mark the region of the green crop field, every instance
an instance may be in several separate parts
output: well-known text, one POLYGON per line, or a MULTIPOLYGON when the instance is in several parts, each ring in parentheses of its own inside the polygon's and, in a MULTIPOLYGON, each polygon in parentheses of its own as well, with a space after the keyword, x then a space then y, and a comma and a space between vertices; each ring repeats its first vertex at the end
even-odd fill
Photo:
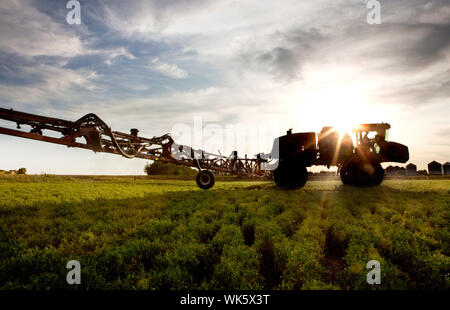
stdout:
POLYGON ((450 180, 386 180, 381 186, 373 188, 356 188, 344 186, 338 181, 311 181, 302 189, 294 191, 280 190, 270 182, 254 181, 217 181, 214 188, 207 191, 199 189, 193 180, 167 180, 163 178, 28 176, 0 176, 0 289, 7 289, 450 289, 450 180), (66 263, 73 259, 81 262, 81 285, 69 286, 66 281, 66 263), (381 264, 381 285, 368 285, 366 262, 377 259, 381 264))

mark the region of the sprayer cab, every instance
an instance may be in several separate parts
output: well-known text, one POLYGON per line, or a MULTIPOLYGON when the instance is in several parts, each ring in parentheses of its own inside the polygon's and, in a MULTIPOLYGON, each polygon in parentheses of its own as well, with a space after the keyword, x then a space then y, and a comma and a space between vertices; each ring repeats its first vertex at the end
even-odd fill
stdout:
POLYGON ((356 145, 355 146, 355 153, 359 153, 374 161, 379 163, 384 162, 397 162, 404 163, 409 160, 409 154, 408 147, 402 144, 388 141, 388 134, 391 127, 388 123, 377 123, 375 124, 362 124, 353 129, 355 136, 356 145))

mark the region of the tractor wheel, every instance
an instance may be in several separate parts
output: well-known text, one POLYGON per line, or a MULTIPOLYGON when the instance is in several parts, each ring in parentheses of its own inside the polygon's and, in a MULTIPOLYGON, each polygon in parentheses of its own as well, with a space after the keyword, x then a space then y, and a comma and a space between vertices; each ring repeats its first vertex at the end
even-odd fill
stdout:
POLYGON ((280 162, 279 166, 275 169, 273 174, 275 183, 279 186, 288 189, 297 189, 302 187, 306 184, 308 173, 305 164, 300 160, 293 160, 291 161, 286 161, 280 162))
POLYGON ((355 181, 351 165, 345 165, 347 166, 343 166, 340 170, 340 176, 341 180, 344 185, 353 185, 355 181))
POLYGON ((214 175, 211 171, 205 170, 200 170, 196 177, 196 182, 199 187, 203 189, 209 189, 213 187, 215 183, 215 179, 214 175))
POLYGON ((374 166, 375 168, 375 172, 373 176, 372 177, 372 184, 370 185, 380 185, 382 182, 384 178, 384 170, 381 165, 380 163, 375 163, 374 166))
POLYGON ((353 171, 355 179, 355 183, 354 185, 362 187, 378 185, 382 182, 384 175, 384 171, 379 163, 364 162, 360 162, 354 165, 353 171))
POLYGON ((340 176, 343 183, 347 185, 352 185, 361 187, 379 185, 383 181, 384 175, 384 170, 380 164, 380 163, 373 161, 368 162, 358 157, 354 157, 342 167, 340 171, 340 176))

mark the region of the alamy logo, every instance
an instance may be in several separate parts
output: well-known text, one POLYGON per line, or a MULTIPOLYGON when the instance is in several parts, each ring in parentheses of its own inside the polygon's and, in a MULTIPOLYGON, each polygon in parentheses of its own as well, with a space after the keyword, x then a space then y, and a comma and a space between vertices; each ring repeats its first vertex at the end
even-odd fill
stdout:
POLYGON ((381 284, 381 266, 379 261, 375 260, 371 260, 366 264, 366 268, 368 269, 372 269, 368 272, 366 279, 368 284, 372 285, 375 284, 381 284))
POLYGON ((375 0, 369 0, 367 3, 366 7, 369 9, 372 9, 368 12, 367 17, 367 23, 371 25, 376 24, 381 24, 381 5, 379 1, 375 0))
POLYGON ((67 263, 66 268, 71 270, 67 273, 66 280, 69 285, 77 284, 81 284, 81 266, 79 261, 75 260, 71 260, 67 263))
POLYGON ((81 6, 79 1, 75 0, 71 0, 67 2, 66 7, 66 8, 71 10, 67 13, 66 18, 67 23, 72 25, 75 24, 81 24, 81 6))

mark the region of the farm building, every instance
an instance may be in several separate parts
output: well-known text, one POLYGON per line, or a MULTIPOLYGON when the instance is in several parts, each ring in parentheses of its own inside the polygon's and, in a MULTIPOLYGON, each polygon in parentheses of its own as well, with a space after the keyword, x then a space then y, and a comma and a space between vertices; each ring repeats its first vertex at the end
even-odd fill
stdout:
POLYGON ((450 162, 446 162, 443 166, 443 171, 444 175, 450 175, 450 162))
POLYGON ((416 176, 417 174, 417 166, 415 164, 411 163, 406 166, 407 175, 412 176, 416 176))
POLYGON ((433 161, 428 164, 428 171, 430 175, 442 175, 442 165, 439 163, 435 161, 433 161))

